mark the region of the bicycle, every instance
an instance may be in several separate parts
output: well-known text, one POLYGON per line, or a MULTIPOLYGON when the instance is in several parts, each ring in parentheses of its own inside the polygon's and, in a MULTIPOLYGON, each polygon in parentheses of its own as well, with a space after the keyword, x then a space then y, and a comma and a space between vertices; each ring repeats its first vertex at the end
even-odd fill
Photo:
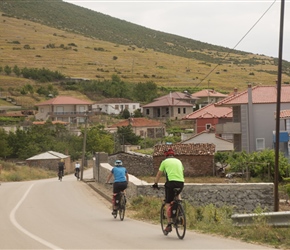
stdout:
MULTIPOLYGON (((186 229, 186 218, 185 211, 182 204, 182 200, 178 200, 178 194, 180 190, 179 188, 174 188, 174 194, 175 192, 174 199, 170 205, 171 213, 172 225, 176 230, 177 235, 179 239, 183 239, 185 235, 186 229)), ((168 232, 164 229, 167 227, 168 223, 167 217, 166 204, 165 200, 164 200, 161 206, 160 213, 160 222, 162 231, 165 236, 169 235, 168 234, 168 232)))
MULTIPOLYGON (((125 192, 123 191, 119 191, 121 192, 115 193, 113 195, 113 201, 116 209, 113 209, 117 212, 116 213, 112 213, 113 217, 116 218, 117 218, 118 214, 121 221, 123 221, 125 216, 126 204, 126 199, 125 192)), ((113 183, 109 183, 107 184, 113 185, 113 183)))
POLYGON ((60 181, 62 181, 62 178, 64 174, 63 170, 59 170, 58 175, 60 181))

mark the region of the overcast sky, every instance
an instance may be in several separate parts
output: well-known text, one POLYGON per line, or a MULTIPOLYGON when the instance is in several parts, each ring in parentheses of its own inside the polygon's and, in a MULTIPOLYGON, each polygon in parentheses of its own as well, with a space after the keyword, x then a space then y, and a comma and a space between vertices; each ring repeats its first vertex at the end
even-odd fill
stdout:
MULTIPOLYGON (((129 0, 125 1, 119 0, 64 0, 67 2, 80 6, 152 29, 216 45, 220 45, 226 47, 257 54, 261 54, 278 58, 279 52, 280 17, 281 9, 281 1, 275 0, 210 0, 185 0, 167 1, 149 0, 137 1, 129 0)), ((283 55, 284 60, 290 61, 290 0, 285 0, 284 24, 283 55)))

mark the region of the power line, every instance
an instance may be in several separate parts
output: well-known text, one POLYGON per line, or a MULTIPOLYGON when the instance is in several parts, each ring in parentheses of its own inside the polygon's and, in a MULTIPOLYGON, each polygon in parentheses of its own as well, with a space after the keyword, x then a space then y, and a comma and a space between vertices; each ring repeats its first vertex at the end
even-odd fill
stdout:
MULTIPOLYGON (((272 3, 267 9, 261 16, 254 24, 238 42, 230 51, 230 52, 229 52, 222 58, 223 60, 226 59, 231 52, 231 51, 233 51, 244 39, 252 30, 260 21, 265 15, 272 7, 275 3, 278 0, 274 0, 272 3)), ((215 69, 220 65, 218 63, 202 80, 194 87, 198 87, 204 80, 208 78, 209 74, 210 76, 212 72, 216 70, 215 69)))

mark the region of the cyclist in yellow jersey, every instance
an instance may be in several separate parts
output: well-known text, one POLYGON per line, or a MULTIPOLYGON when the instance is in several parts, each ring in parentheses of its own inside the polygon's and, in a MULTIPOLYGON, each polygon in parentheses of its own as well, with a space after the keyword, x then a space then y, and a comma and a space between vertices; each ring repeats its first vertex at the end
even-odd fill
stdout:
POLYGON ((178 199, 181 199, 180 194, 183 189, 184 185, 184 168, 182 162, 178 159, 174 157, 174 151, 170 148, 164 152, 166 159, 164 159, 161 163, 155 179, 155 184, 154 182, 153 188, 158 188, 158 182, 163 173, 165 173, 166 177, 165 190, 165 199, 167 212, 167 216, 168 224, 165 230, 168 232, 172 231, 170 211, 170 204, 174 199, 174 188, 180 188, 180 192, 178 194, 178 199))

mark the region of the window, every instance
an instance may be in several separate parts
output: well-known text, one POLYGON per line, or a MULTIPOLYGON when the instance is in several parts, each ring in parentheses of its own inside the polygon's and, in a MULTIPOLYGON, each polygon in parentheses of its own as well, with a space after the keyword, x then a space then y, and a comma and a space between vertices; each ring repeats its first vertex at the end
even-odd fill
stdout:
POLYGON ((127 109, 129 109, 129 105, 125 105, 125 109, 129 110, 127 109))
POLYGON ((115 105, 115 110, 119 110, 119 105, 115 105))
POLYGON ((133 110, 137 109, 136 108, 136 105, 133 105, 133 110))
POLYGON ((209 130, 211 128, 211 124, 206 124, 206 130, 209 130))
POLYGON ((256 150, 264 150, 265 148, 265 139, 263 138, 256 138, 256 150))
POLYGON ((183 114, 186 114, 186 108, 183 108, 183 114))
POLYGON ((182 113, 181 112, 181 109, 179 107, 178 109, 178 114, 182 113))
POLYGON ((40 112, 43 113, 44 111, 43 107, 42 109, 41 107, 40 112))
POLYGON ((148 109, 146 109, 146 115, 149 115, 150 114, 150 110, 148 109))

